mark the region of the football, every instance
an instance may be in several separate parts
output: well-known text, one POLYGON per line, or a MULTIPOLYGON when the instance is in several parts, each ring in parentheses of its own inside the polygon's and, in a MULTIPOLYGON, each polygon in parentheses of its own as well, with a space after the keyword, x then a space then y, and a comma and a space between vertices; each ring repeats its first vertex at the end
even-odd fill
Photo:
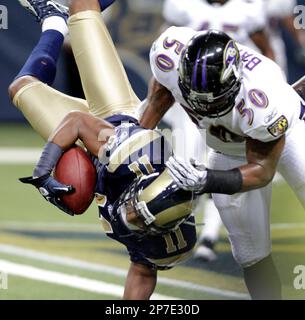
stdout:
POLYGON ((96 179, 97 173, 94 165, 87 153, 79 146, 74 146, 65 152, 59 160, 55 168, 54 175, 55 179, 64 184, 72 185, 75 189, 75 192, 69 195, 63 196, 62 201, 74 214, 79 215, 85 212, 91 204, 94 197, 94 193, 96 184, 96 179))

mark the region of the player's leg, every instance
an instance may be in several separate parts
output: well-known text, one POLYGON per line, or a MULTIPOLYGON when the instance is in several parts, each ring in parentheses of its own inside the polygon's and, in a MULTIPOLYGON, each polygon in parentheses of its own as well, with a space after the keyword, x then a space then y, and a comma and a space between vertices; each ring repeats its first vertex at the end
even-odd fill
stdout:
POLYGON ((70 17, 68 22, 72 48, 81 77, 83 89, 90 108, 90 112, 96 116, 105 117, 118 113, 124 112, 133 115, 136 106, 140 103, 130 84, 123 66, 106 27, 101 17, 99 4, 97 0, 90 0, 86 1, 76 0, 72 0, 70 7, 70 17))
POLYGON ((32 13, 41 24, 42 33, 38 42, 31 53, 28 59, 20 71, 16 78, 20 78, 24 76, 33 76, 45 83, 52 86, 56 73, 56 65, 64 39, 68 32, 66 21, 68 17, 67 9, 65 10, 59 5, 52 1, 42 0, 19 0, 20 4, 26 9, 32 13))
POLYGON ((33 127, 45 140, 69 111, 73 110, 79 110, 88 112, 87 102, 83 100, 72 98, 57 91, 48 86, 52 84, 55 78, 56 72, 56 65, 65 36, 68 31, 66 23, 67 15, 58 10, 53 6, 42 0, 34 2, 29 0, 23 3, 26 7, 31 4, 31 11, 42 23, 42 32, 39 41, 31 53, 28 59, 9 88, 9 93, 16 107, 20 109, 33 127))
POLYGON ((216 244, 219 238, 220 229, 222 225, 222 222, 219 213, 211 196, 212 195, 206 195, 199 200, 199 203, 201 203, 201 209, 204 213, 204 217, 202 222, 203 226, 200 233, 197 247, 194 254, 194 257, 206 262, 215 260, 217 257, 215 250, 216 244))
POLYGON ((257 300, 282 300, 281 291, 282 291, 281 286, 280 278, 271 255, 271 254, 266 257, 252 265, 248 267, 243 268, 245 282, 246 284, 252 299, 257 300))
MULTIPOLYGON (((222 220, 228 232, 234 258, 243 267, 245 281, 251 296, 254 299, 281 299, 281 286, 279 277, 270 255, 271 251, 270 226, 269 219, 271 196, 271 183, 263 188, 243 193, 233 195, 213 194, 215 204, 219 211, 222 220)), ((209 165, 214 169, 227 170, 241 165, 245 163, 247 159, 227 156, 212 151, 209 156, 209 165)))
MULTIPOLYGON (((72 15, 77 12, 88 10, 98 10, 102 11, 109 7, 110 6, 116 1, 114 0, 98 0, 94 1, 88 0, 77 0, 79 1, 74 1, 73 6, 70 7, 70 14, 72 15)), ((74 0, 70 0, 70 4, 72 1, 74 0)))
MULTIPOLYGON (((194 256, 195 258, 199 258, 203 261, 212 261, 217 258, 215 250, 215 247, 218 240, 222 223, 219 213, 211 196, 212 195, 206 195, 202 202, 202 207, 204 214, 203 221, 203 226, 200 233, 199 238, 198 245, 195 251, 194 256)), ((211 150, 206 146, 206 153, 211 152, 211 150)))
POLYGON ((17 93, 13 95, 13 104, 20 110, 36 132, 44 139, 47 140, 50 135, 68 113, 75 110, 86 112, 88 112, 88 107, 85 100, 73 98, 62 93, 35 79, 36 78, 25 77, 25 78, 13 83, 11 90, 17 93))
POLYGON ((126 300, 148 300, 151 296, 155 288, 157 280, 157 270, 151 268, 143 264, 132 262, 131 263, 126 280, 123 299, 126 300))

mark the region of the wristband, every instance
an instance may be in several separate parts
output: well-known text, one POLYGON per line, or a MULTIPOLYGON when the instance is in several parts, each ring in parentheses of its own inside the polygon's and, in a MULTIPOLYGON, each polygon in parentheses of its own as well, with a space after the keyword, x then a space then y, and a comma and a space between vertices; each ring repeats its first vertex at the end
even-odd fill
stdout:
POLYGON ((207 169, 207 178, 206 183, 203 189, 199 194, 208 193, 218 193, 231 195, 242 191, 243 180, 241 172, 238 168, 233 169, 225 171, 219 170, 215 170, 207 169))
POLYGON ((54 143, 50 142, 48 142, 45 146, 40 158, 35 168, 33 173, 33 177, 40 177, 46 175, 50 175, 53 169, 57 163, 63 152, 62 148, 58 145, 54 143))

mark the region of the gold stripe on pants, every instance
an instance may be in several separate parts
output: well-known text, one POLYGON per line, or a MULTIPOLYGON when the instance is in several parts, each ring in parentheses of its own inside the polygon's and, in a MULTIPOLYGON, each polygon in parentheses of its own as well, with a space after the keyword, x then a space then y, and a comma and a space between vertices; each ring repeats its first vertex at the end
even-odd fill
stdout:
POLYGON ((28 84, 21 89, 20 89, 15 96, 13 102, 18 109, 20 110, 37 133, 41 135, 46 141, 50 135, 69 112, 75 110, 88 112, 88 103, 84 100, 71 97, 60 92, 39 81, 28 84))
POLYGON ((121 61, 115 48, 111 38, 99 12, 95 11, 83 11, 71 16, 68 22, 71 44, 81 78, 84 91, 89 107, 90 112, 96 116, 104 118, 111 115, 119 113, 125 113, 133 115, 140 101, 135 94, 131 86, 121 61))

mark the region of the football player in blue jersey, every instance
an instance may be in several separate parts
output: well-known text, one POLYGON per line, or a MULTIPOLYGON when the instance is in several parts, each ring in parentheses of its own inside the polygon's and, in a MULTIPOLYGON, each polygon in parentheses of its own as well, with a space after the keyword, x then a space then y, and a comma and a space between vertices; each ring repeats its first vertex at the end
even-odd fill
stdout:
POLYGON ((72 0, 67 28, 68 10, 55 1, 37 0, 20 0, 21 4, 32 12, 42 24, 41 38, 21 70, 9 88, 9 92, 14 104, 20 109, 33 127, 47 142, 40 158, 31 177, 21 179, 22 182, 34 185, 46 199, 68 214, 73 214, 61 201, 61 197, 65 194, 73 192, 73 186, 61 184, 52 177, 51 173, 63 152, 79 140, 83 142, 95 165, 97 172, 96 198, 98 203, 100 219, 108 236, 124 244, 129 251, 131 263, 126 282, 124 295, 124 299, 149 299, 155 287, 158 269, 167 269, 190 256, 196 241, 196 232, 192 214, 191 216, 194 193, 177 188, 164 165, 172 152, 165 138, 157 131, 144 129, 140 127, 136 118, 136 108, 139 102, 131 87, 119 58, 99 12, 114 1, 72 0), (63 94, 51 87, 56 73, 56 64, 64 38, 68 31, 87 100, 77 99, 63 94))

